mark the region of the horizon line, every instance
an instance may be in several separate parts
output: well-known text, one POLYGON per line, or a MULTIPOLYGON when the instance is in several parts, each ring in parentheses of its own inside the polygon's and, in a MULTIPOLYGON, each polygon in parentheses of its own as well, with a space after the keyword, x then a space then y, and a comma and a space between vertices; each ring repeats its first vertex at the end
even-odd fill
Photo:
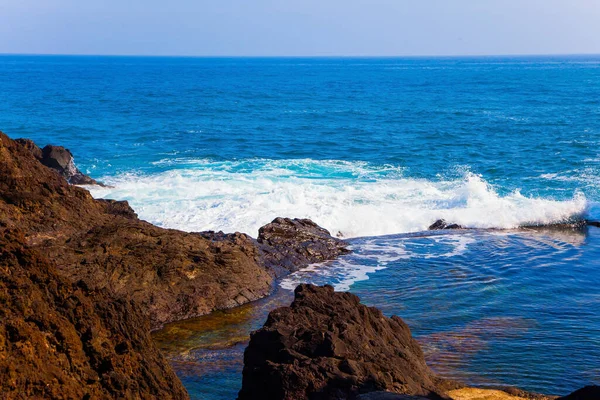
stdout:
POLYGON ((522 53, 488 54, 462 54, 430 55, 426 54, 420 55, 320 55, 224 55, 188 55, 166 54, 110 54, 106 53, 102 54, 68 53, 6 53, 0 52, 0 56, 47 56, 70 57, 128 57, 151 58, 475 58, 498 57, 568 57, 591 56, 600 56, 600 53, 532 53, 534 54, 522 53))

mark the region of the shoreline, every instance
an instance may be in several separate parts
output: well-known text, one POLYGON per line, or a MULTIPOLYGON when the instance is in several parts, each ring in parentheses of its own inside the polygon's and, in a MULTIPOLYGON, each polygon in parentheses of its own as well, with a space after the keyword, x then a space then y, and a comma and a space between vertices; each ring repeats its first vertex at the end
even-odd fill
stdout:
MULTIPOLYGON (((10 201, 0 204, 1 229, 9 233, 15 231, 24 233, 26 248, 43 254, 55 265, 47 268, 55 269, 64 281, 76 283, 92 296, 100 292, 111 298, 130 302, 141 309, 151 322, 145 335, 166 323, 185 320, 219 310, 233 309, 238 306, 271 297, 274 285, 282 277, 304 266, 333 259, 348 252, 345 243, 310 221, 279 218, 262 228, 256 240, 242 233, 226 234, 219 232, 190 233, 157 227, 139 219, 127 202, 93 199, 87 190, 70 185, 66 176, 57 174, 39 161, 33 142, 15 142, 0 132, 0 151, 3 157, 0 163, 4 174, 3 196, 10 201)), ((124 361, 118 355, 111 355, 111 369, 105 370, 104 363, 94 367, 99 380, 112 391, 125 384, 135 388, 136 376, 114 378, 110 373, 124 361)), ((155 362, 168 373, 169 369, 159 357, 155 362)), ((40 389, 33 385, 31 395, 40 389)), ((152 350, 151 346, 140 351, 152 350)))

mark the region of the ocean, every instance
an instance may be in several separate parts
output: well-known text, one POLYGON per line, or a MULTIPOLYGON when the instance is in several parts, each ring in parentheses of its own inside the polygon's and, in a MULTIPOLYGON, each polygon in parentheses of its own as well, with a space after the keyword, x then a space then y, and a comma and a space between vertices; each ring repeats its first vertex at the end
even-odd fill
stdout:
POLYGON ((424 347, 429 364, 441 374, 476 385, 510 385, 542 393, 563 394, 589 383, 600 383, 600 231, 593 227, 581 232, 518 228, 600 217, 600 56, 437 58, 205 58, 26 56, 0 56, 0 129, 13 138, 28 137, 42 146, 49 143, 67 146, 75 155, 78 168, 113 187, 91 189, 93 196, 128 200, 140 217, 161 226, 189 231, 218 230, 256 235, 259 227, 279 216, 309 218, 350 242, 355 253, 323 266, 313 266, 281 281, 276 299, 244 307, 243 318, 201 319, 168 328, 156 335, 194 399, 234 399, 241 382, 241 354, 246 333, 260 326, 269 307, 289 300, 289 291, 299 282, 327 283, 358 294, 364 302, 405 318, 424 347), (439 218, 474 229, 469 231, 423 233, 439 218))

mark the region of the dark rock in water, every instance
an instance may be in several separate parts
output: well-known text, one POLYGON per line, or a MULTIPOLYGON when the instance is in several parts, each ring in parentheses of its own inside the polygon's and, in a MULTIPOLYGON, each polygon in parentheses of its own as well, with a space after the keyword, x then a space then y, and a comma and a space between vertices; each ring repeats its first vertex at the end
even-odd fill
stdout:
POLYGON ((587 225, 592 225, 585 220, 581 219, 572 221, 562 222, 540 225, 525 225, 520 228, 527 229, 547 231, 584 231, 587 225))
POLYGON ((558 400, 600 400, 600 386, 593 385, 591 386, 587 386, 572 393, 566 396, 559 398, 558 400))
POLYGON ((72 153, 67 149, 61 146, 48 145, 41 150, 32 140, 26 139, 16 139, 15 142, 32 153, 34 157, 40 161, 44 165, 55 170, 70 183, 76 185, 96 185, 105 186, 90 177, 82 173, 75 165, 72 153))
POLYGON ((90 289, 82 282, 74 283, 60 276, 55 265, 25 244, 25 238, 19 231, 0 228, 0 391, 2 399, 42 398, 47 399, 96 399, 119 398, 187 399, 188 395, 165 358, 161 355, 150 337, 148 321, 138 307, 129 300, 112 298, 106 291, 90 289))
POLYGON ((599 227, 600 229, 600 221, 587 220, 586 222, 585 220, 586 224, 586 225, 590 226, 599 227))
POLYGON ((361 305, 358 297, 349 293, 336 293, 331 286, 300 285, 296 288, 295 299, 290 307, 283 307, 271 312, 263 328, 253 333, 244 357, 243 382, 239 400, 256 399, 353 399, 363 393, 382 391, 441 399, 445 391, 458 385, 438 378, 426 365, 420 346, 412 337, 409 327, 398 317, 386 318, 379 310, 361 305))
POLYGON ((42 149, 42 157, 40 161, 46 166, 54 169, 70 183, 76 185, 97 185, 98 183, 93 179, 85 175, 80 171, 77 168, 74 163, 74 159, 72 153, 67 149, 61 146, 48 145, 42 149))
POLYGON ((457 224, 448 224, 444 219, 440 219, 435 222, 430 226, 429 226, 428 230, 444 230, 459 229, 463 229, 463 227, 457 224))
POLYGON ((329 232, 308 219, 277 218, 270 223, 260 228, 257 241, 261 250, 262 259, 266 266, 281 267, 288 271, 295 271, 300 268, 311 264, 334 259, 341 255, 351 252, 347 249, 348 244, 342 240, 332 237, 329 232))

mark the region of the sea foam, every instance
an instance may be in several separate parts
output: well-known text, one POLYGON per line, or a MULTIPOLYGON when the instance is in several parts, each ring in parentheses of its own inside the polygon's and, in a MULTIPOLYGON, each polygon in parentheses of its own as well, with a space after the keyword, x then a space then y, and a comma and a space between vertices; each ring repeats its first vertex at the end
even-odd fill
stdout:
POLYGON ((390 166, 374 166, 361 162, 299 160, 257 160, 216 162, 209 160, 181 160, 166 160, 161 167, 165 171, 150 174, 132 173, 103 178, 112 188, 91 188, 93 196, 98 197, 128 200, 140 217, 161 226, 189 231, 222 230, 227 232, 240 231, 255 236, 259 227, 280 216, 303 218, 310 218, 336 235, 350 238, 422 231, 435 221, 441 219, 472 228, 514 228, 525 225, 556 223, 583 216, 588 206, 584 194, 577 193, 570 199, 564 201, 524 196, 517 190, 502 196, 479 175, 466 172, 460 178, 432 180, 404 177, 404 169, 390 166))

